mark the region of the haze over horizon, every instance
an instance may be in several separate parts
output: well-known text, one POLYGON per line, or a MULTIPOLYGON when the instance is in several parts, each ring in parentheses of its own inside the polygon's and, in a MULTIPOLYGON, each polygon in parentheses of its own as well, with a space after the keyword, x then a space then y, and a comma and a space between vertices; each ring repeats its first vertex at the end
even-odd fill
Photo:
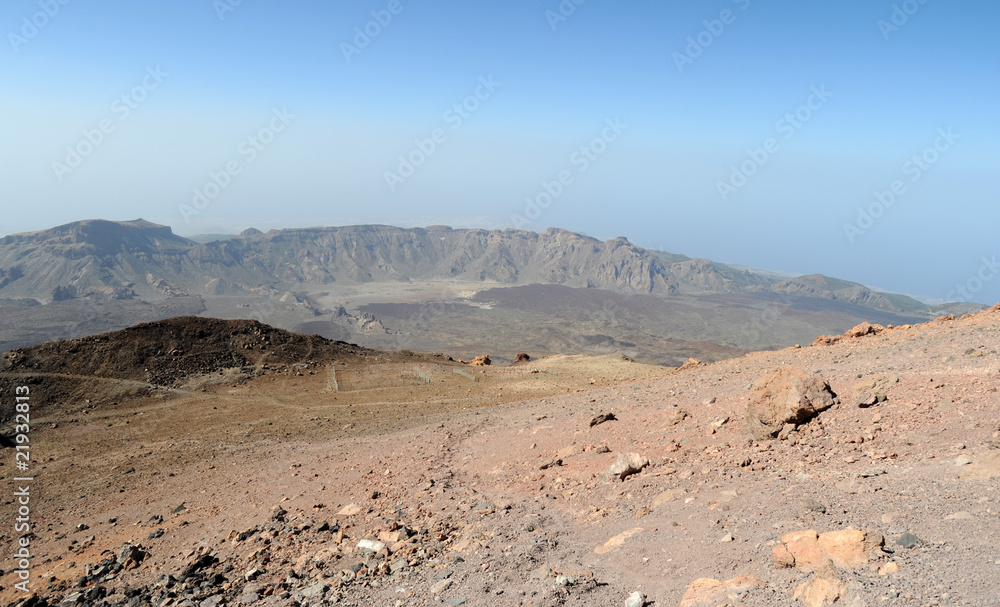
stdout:
POLYGON ((1000 300, 996 244, 1000 125, 994 108, 1000 81, 999 43, 993 33, 1000 6, 979 1, 956 5, 920 0, 780 5, 754 0, 717 0, 696 5, 618 4, 573 0, 479 6, 382 0, 341 7, 318 2, 278 5, 230 0, 181 0, 165 7, 106 1, 17 0, 1 5, 0 109, 11 118, 0 150, 1 234, 38 230, 82 219, 148 219, 184 235, 226 230, 365 224, 573 230, 603 239, 624 235, 639 246, 795 274, 820 273, 929 298, 991 303, 1000 300))

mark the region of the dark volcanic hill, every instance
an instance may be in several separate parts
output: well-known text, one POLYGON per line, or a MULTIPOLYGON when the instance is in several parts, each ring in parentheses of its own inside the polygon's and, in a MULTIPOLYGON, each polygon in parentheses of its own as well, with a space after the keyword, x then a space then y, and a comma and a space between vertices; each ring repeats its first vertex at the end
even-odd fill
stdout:
MULTIPOLYGON (((42 409, 57 406, 77 406, 82 402, 96 406, 159 393, 166 395, 170 390, 197 382, 197 387, 219 383, 230 384, 270 373, 301 373, 310 368, 331 363, 394 356, 343 342, 293 333, 251 320, 225 320, 195 317, 179 317, 134 326, 122 330, 74 339, 53 341, 4 353, 0 362, 0 393, 11 394, 15 385, 27 384, 46 396, 42 409)), ((8 408, 0 416, 1 423, 13 413, 8 408)))
POLYGON ((355 345, 292 333, 251 320, 224 320, 194 317, 180 317, 135 326, 123 330, 76 339, 47 342, 37 346, 13 350, 3 354, 0 372, 17 374, 79 376, 140 381, 160 386, 170 386, 188 377, 234 368, 254 373, 267 366, 284 366, 303 361, 326 362, 373 353, 355 345))

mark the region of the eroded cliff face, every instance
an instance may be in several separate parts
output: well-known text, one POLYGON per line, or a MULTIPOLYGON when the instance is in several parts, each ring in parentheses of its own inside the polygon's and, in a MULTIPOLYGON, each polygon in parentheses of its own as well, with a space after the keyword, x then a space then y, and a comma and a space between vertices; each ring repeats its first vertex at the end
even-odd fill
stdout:
POLYGON ((508 284, 540 283, 599 288, 625 292, 660 294, 713 287, 726 279, 707 280, 704 275, 717 273, 709 261, 701 266, 698 280, 689 285, 680 285, 669 264, 623 238, 602 241, 563 230, 551 229, 541 234, 515 230, 455 230, 445 227, 404 229, 386 226, 296 229, 247 234, 237 238, 200 245, 172 234, 170 228, 143 221, 117 222, 91 220, 33 233, 13 235, 0 240, 0 296, 51 301, 57 288, 63 297, 79 297, 111 289, 132 289, 135 297, 151 300, 187 293, 203 293, 207 285, 223 280, 239 288, 290 282, 359 284, 368 282, 451 279, 508 284))
POLYGON ((0 299, 34 299, 42 303, 84 297, 102 300, 132 298, 153 303, 180 296, 217 296, 297 283, 353 285, 384 282, 451 281, 512 285, 551 284, 651 295, 701 295, 723 293, 770 293, 784 296, 801 296, 861 305, 883 311, 914 313, 924 308, 919 302, 900 296, 887 297, 856 283, 818 275, 779 280, 770 275, 708 261, 644 249, 621 237, 605 241, 553 227, 541 233, 516 230, 454 229, 444 226, 406 228, 378 225, 260 231, 251 229, 232 239, 200 244, 173 234, 169 228, 141 220, 122 222, 87 220, 37 232, 13 235, 0 239, 0 299))

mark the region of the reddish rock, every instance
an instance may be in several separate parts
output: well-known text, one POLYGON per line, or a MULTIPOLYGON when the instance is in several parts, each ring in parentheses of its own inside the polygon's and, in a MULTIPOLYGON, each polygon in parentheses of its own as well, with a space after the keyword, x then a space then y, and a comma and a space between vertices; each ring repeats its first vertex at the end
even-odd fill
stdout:
POLYGON ((800 425, 835 404, 836 395, 832 392, 829 385, 818 375, 806 373, 800 370, 786 367, 759 380, 753 384, 745 417, 744 430, 757 441, 776 437, 786 424, 800 425))
POLYGON ((845 530, 828 532, 820 535, 818 541, 821 548, 830 558, 835 566, 842 569, 852 569, 864 566, 869 563, 869 554, 876 550, 884 544, 884 539, 882 535, 873 531, 860 531, 849 527, 845 530))
POLYGON ((869 563, 869 555, 885 543, 882 535, 873 531, 860 531, 849 527, 844 530, 828 532, 819 536, 815 530, 809 530, 790 533, 783 536, 781 545, 772 548, 775 565, 779 568, 794 568, 806 572, 817 571, 831 564, 842 569, 853 569, 861 567, 869 563))
POLYGON ((701 578, 693 581, 683 596, 679 607, 715 607, 737 601, 741 595, 754 588, 766 586, 763 582, 753 575, 747 575, 728 580, 724 582, 708 578, 701 578))
POLYGON ((867 322, 862 322, 843 334, 843 337, 848 338, 857 338, 872 334, 878 334, 886 328, 881 325, 874 325, 867 322))
POLYGON ((847 587, 840 573, 833 566, 826 566, 810 580, 798 586, 794 593, 793 598, 801 600, 808 607, 828 607, 837 603, 847 594, 847 587))
POLYGON ((680 368, 680 370, 684 370, 696 367, 702 364, 702 361, 694 358, 690 358, 684 362, 680 368))

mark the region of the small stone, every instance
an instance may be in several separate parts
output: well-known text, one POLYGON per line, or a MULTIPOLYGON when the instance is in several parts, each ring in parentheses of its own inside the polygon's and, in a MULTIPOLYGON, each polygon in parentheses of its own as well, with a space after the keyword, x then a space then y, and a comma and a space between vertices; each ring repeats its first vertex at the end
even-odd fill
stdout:
POLYGON ((563 460, 558 458, 554 459, 543 462, 539 467, 539 470, 545 470, 554 467, 562 466, 563 460))
POLYGON ((644 594, 638 591, 635 591, 627 598, 625 603, 625 607, 643 607, 646 602, 646 598, 644 594))
POLYGON ((726 543, 733 542, 734 538, 732 534, 727 534, 721 538, 720 541, 722 543, 726 543))
POLYGON ((878 572, 880 576, 884 576, 893 573, 899 572, 900 568, 897 562, 891 562, 886 564, 879 568, 878 572))
POLYGON ((675 488, 663 492, 655 497, 652 503, 652 508, 657 508, 666 503, 679 499, 685 495, 686 491, 681 488, 675 488))
POLYGON ((692 582, 681 599, 680 607, 713 607, 731 604, 731 600, 743 594, 752 589, 765 586, 764 582, 752 575, 747 575, 725 581, 720 581, 708 578, 699 578, 692 582))
POLYGON ((147 555, 144 550, 131 544, 126 543, 121 548, 116 562, 124 567, 131 561, 137 564, 141 563, 147 555))
POLYGON ((304 589, 298 593, 300 597, 309 598, 315 598, 322 597, 328 588, 327 584, 321 583, 316 583, 304 589))
POLYGON ((870 478, 879 476, 887 474, 887 471, 881 468, 876 467, 860 473, 857 475, 861 478, 870 478))
POLYGON ((225 604, 225 600, 223 595, 219 594, 207 598, 200 602, 199 605, 201 607, 219 607, 225 604))
POLYGON ((827 513, 827 507, 823 504, 809 497, 800 500, 800 506, 805 510, 809 512, 815 512, 823 514, 827 513))
POLYGON ((356 504, 349 504, 340 510, 337 514, 339 516, 351 516, 357 514, 361 512, 361 507, 356 504))
POLYGON ((603 554, 622 546, 630 538, 645 531, 645 528, 637 527, 621 533, 610 539, 601 546, 594 549, 595 553, 599 554, 603 554))
POLYGON ((975 518, 972 514, 966 511, 960 511, 945 517, 945 520, 969 520, 975 518))
POLYGON ((847 593, 847 587, 845 581, 835 567, 827 566, 822 569, 810 580, 800 585, 795 589, 793 598, 799 599, 810 607, 821 607, 837 603, 847 593))
POLYGON ((905 533, 897 540, 897 544, 905 548, 911 549, 916 547, 924 543, 924 541, 910 532, 905 533))
POLYGON ((597 415, 590 420, 589 425, 591 427, 610 421, 616 421, 615 413, 609 412, 607 413, 601 413, 597 415))
POLYGON ((969 456, 965 455, 961 455, 954 460, 954 466, 959 467, 965 466, 971 464, 973 460, 969 456))
POLYGON ((858 398, 857 404, 859 408, 868 408, 878 403, 878 399, 875 393, 868 392, 862 395, 858 398))
POLYGON ((374 554, 386 547, 386 544, 382 542, 366 539, 360 539, 356 548, 358 552, 374 554))
POLYGON ((437 582, 431 586, 430 591, 433 595, 439 594, 452 586, 453 582, 451 579, 446 579, 437 582))

